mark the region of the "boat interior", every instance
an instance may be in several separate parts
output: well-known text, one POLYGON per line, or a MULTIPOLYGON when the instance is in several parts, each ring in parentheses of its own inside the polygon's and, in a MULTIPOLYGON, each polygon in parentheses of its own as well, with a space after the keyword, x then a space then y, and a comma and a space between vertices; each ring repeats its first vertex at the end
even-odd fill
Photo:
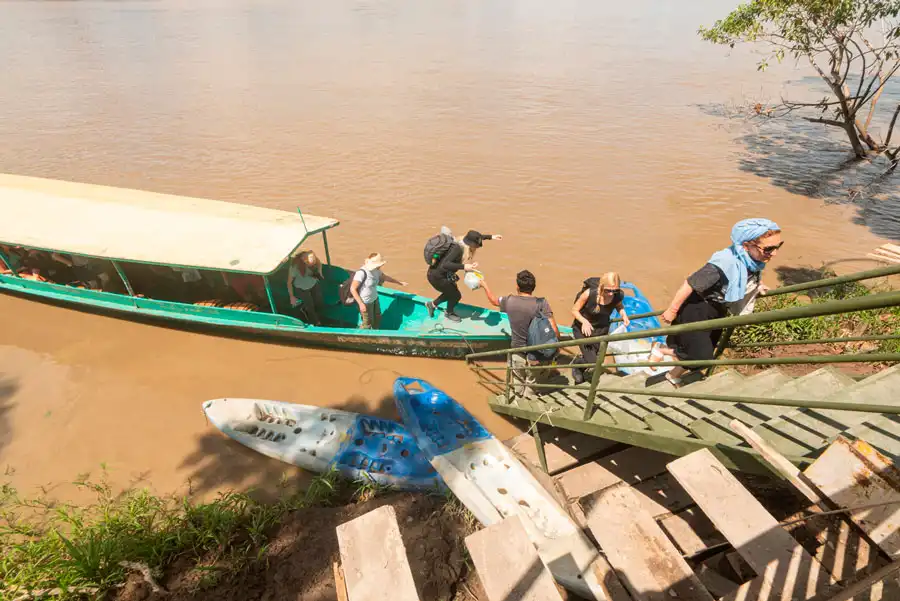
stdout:
MULTIPOLYGON (((297 326, 306 326, 302 304, 294 308, 290 305, 287 283, 290 264, 287 260, 275 271, 267 276, 272 303, 268 296, 263 275, 188 268, 177 268, 146 263, 120 261, 0 244, 0 274, 53 285, 112 294, 130 298, 128 287, 133 291, 134 297, 179 305, 272 314, 295 319, 297 326)), ((460 304, 456 312, 464 318, 462 325, 446 321, 443 317, 429 318, 425 304, 426 298, 398 290, 379 288, 382 317, 380 330, 404 331, 418 335, 438 334, 495 335, 508 333, 508 321, 502 313, 484 308, 460 304)), ((322 316, 325 328, 356 328, 361 320, 356 305, 344 306, 339 301, 339 287, 352 273, 338 266, 322 265, 322 280, 320 284, 325 306, 322 316)))

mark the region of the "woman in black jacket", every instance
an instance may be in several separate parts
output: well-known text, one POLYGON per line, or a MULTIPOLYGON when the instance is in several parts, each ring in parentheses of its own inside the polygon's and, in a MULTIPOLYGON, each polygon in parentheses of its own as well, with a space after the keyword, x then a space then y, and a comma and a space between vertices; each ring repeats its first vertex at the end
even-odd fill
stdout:
POLYGON ((428 281, 434 289, 440 293, 438 297, 426 304, 430 317, 434 317, 437 306, 446 301, 446 318, 459 323, 462 319, 453 311, 462 296, 457 283, 459 279, 457 272, 463 270, 467 272, 474 271, 478 266, 473 260, 477 249, 483 246, 483 240, 501 240, 502 236, 498 234, 484 234, 471 230, 463 238, 459 239, 450 248, 434 265, 429 267, 427 274, 428 281))

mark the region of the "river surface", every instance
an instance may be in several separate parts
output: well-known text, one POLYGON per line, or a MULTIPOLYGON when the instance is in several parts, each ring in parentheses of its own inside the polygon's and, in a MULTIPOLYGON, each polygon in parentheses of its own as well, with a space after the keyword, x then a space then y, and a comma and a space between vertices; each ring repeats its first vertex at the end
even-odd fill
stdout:
MULTIPOLYGON (((870 267, 863 257, 881 242, 856 207, 829 204, 799 193, 764 168, 745 168, 754 158, 734 124, 717 115, 716 106, 795 91, 809 72, 789 64, 758 74, 755 54, 703 44, 695 30, 728 13, 732 0, 598 2, 594 0, 274 1, 2 2, 0 24, 0 171, 200 196, 332 216, 343 222, 330 238, 333 260, 351 268, 374 250, 387 256, 387 272, 426 293, 421 246, 443 224, 460 234, 471 228, 506 236, 482 249, 477 259, 496 292, 511 291, 517 270, 530 268, 563 322, 583 278, 616 269, 662 307, 686 275, 727 243, 730 226, 745 216, 769 216, 782 226, 786 243, 775 264, 789 267, 839 261, 839 270, 870 267)), ((205 422, 199 403, 218 396, 250 396, 333 406, 391 416, 390 387, 396 374, 426 377, 462 401, 501 438, 519 430, 486 408, 486 396, 460 362, 361 355, 287 347, 180 332, 0 296, 0 469, 26 492, 107 470, 112 483, 146 483, 163 492, 190 489, 206 495, 230 487, 272 488, 301 474, 229 443, 205 422)), ((825 157, 812 146, 786 157, 788 176, 804 181, 822 181, 822 166, 844 158, 830 146, 825 157)), ((483 304, 482 293, 465 291, 467 301, 483 304)))

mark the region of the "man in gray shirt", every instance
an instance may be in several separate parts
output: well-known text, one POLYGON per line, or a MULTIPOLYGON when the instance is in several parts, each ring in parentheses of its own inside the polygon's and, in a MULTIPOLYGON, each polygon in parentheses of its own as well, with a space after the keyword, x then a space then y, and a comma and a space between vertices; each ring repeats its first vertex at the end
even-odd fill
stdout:
MULTIPOLYGON (((549 303, 546 299, 533 296, 536 285, 536 278, 529 270, 522 270, 516 276, 516 294, 503 296, 498 298, 492 293, 486 282, 482 280, 481 285, 490 303, 508 315, 511 332, 511 347, 515 349, 527 346, 528 329, 531 323, 541 312, 548 317, 554 331, 559 339, 559 331, 549 303)), ((550 369, 522 369, 540 365, 540 361, 532 357, 527 357, 521 353, 512 354, 514 393, 519 396, 531 396, 533 392, 532 385, 543 382, 549 374, 550 369)))

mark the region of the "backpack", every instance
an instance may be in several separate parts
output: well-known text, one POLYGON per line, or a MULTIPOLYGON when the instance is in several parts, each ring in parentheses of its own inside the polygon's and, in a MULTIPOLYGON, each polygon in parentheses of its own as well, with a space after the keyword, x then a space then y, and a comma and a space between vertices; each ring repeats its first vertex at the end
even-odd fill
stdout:
POLYGON ((455 241, 452 234, 442 232, 430 238, 426 243, 424 249, 424 258, 429 267, 435 267, 451 248, 455 241))
POLYGON ((355 301, 352 295, 351 290, 352 283, 356 274, 361 271, 363 274, 363 278, 360 285, 366 281, 368 275, 364 268, 356 271, 346 280, 341 284, 338 292, 341 305, 352 305, 355 301))
MULTIPOLYGON (((560 342, 552 326, 550 319, 545 313, 546 302, 544 298, 538 298, 538 312, 532 320, 529 326, 526 339, 527 346, 547 344, 560 342)), ((543 349, 545 350, 529 351, 529 356, 541 361, 550 361, 559 353, 559 349, 543 349)))
POLYGON ((580 296, 588 289, 598 290, 600 285, 600 277, 592 277, 585 280, 581 289, 576 295, 572 302, 577 301, 580 296))

